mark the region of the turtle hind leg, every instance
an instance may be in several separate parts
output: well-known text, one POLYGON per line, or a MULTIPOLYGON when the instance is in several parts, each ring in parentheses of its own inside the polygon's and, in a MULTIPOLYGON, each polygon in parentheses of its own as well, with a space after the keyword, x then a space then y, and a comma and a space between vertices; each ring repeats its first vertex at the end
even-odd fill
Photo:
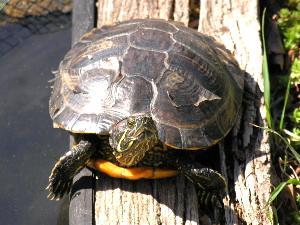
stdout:
POLYGON ((218 195, 214 193, 208 192, 199 188, 198 187, 197 196, 198 194, 198 199, 200 203, 206 206, 212 206, 217 208, 220 209, 224 206, 222 204, 222 200, 221 196, 218 195))
POLYGON ((184 175, 201 189, 212 193, 217 193, 223 196, 226 185, 224 177, 216 171, 212 169, 198 166, 200 167, 195 167, 183 170, 184 175))
POLYGON ((74 146, 67 152, 61 157, 52 170, 51 174, 49 178, 49 184, 46 188, 49 192, 48 198, 52 200, 54 199, 57 200, 61 199, 64 195, 69 192, 72 184, 73 177, 85 166, 87 162, 91 157, 94 151, 90 142, 85 140, 81 140, 78 144, 74 146))
POLYGON ((220 208, 222 204, 222 198, 224 197, 226 184, 224 177, 216 171, 212 169, 204 167, 200 165, 195 165, 191 166, 187 164, 184 165, 186 166, 180 168, 181 172, 193 183, 195 184, 198 190, 199 201, 205 205, 211 205, 220 208))
POLYGON ((224 177, 221 174, 214 170, 206 167, 198 163, 190 163, 185 160, 178 162, 179 166, 178 169, 184 176, 194 184, 195 184, 198 191, 199 198, 200 202, 206 205, 216 205, 216 206, 220 205, 222 201, 221 199, 224 197, 226 184, 224 177))

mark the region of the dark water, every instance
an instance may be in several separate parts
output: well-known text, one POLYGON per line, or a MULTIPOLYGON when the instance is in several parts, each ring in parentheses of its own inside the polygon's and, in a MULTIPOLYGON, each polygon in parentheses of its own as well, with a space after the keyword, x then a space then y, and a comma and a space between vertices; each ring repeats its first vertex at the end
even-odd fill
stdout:
POLYGON ((66 219, 67 206, 62 201, 58 202, 46 200, 47 192, 48 191, 44 190, 47 184, 49 174, 55 161, 68 148, 68 135, 64 132, 60 130, 52 128, 52 122, 49 117, 48 110, 48 101, 51 89, 48 80, 53 79, 52 71, 57 69, 59 62, 70 47, 71 43, 71 32, 69 28, 68 30, 42 35, 34 35, 28 38, 16 47, 0 58, 0 183, 0 225, 43 225, 67 224, 66 219))

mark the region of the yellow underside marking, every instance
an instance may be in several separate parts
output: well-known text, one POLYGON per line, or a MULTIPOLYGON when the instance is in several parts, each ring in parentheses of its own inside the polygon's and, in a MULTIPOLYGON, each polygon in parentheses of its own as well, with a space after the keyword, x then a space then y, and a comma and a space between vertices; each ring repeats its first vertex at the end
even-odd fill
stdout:
POLYGON ((126 168, 120 167, 108 161, 104 160, 95 160, 97 161, 90 162, 88 165, 93 168, 112 177, 117 178, 128 179, 128 180, 149 179, 156 179, 172 177, 176 176, 179 172, 175 170, 162 169, 147 167, 136 167, 126 168))

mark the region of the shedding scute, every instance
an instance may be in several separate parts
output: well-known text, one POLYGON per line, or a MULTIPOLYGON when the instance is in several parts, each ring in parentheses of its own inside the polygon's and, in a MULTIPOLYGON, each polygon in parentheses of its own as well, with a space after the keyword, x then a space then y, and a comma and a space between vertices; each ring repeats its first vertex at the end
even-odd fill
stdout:
POLYGON ((97 119, 98 119, 97 115, 93 114, 80 114, 78 118, 74 124, 72 125, 71 130, 73 130, 80 133, 88 133, 92 130, 96 132, 94 133, 99 133, 101 132, 97 126, 96 128, 97 123, 97 119))

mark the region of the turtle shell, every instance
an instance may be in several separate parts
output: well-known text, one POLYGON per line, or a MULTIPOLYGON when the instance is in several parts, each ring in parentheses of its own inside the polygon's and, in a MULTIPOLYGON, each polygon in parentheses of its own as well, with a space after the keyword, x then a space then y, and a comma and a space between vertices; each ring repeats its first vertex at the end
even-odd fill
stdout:
POLYGON ((214 144, 224 137, 232 127, 237 117, 242 100, 243 90, 243 74, 236 62, 226 49, 209 37, 175 22, 149 19, 145 20, 133 20, 113 26, 100 29, 95 29, 85 35, 81 39, 66 55, 60 64, 50 101, 50 115, 54 122, 54 127, 59 127, 74 133, 91 133, 107 135, 114 124, 130 116, 141 115, 151 116, 155 122, 160 140, 164 143, 175 148, 194 149, 205 148, 214 144))

